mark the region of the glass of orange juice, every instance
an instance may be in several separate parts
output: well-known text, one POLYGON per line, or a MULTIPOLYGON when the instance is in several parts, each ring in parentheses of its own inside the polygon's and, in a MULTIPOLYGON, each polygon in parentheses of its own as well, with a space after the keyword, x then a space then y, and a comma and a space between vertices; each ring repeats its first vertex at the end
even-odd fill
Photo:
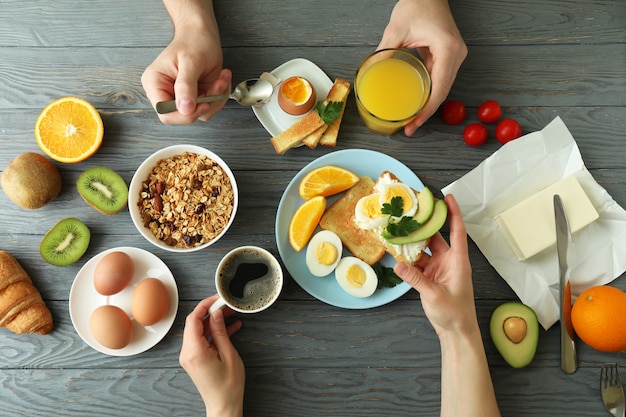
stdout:
POLYGON ((431 89, 431 81, 429 73, 420 59, 415 55, 405 50, 393 48, 380 50, 371 54, 364 59, 358 68, 354 83, 354 88, 358 111, 366 126, 373 132, 389 136, 401 129, 419 113, 429 98, 431 89))

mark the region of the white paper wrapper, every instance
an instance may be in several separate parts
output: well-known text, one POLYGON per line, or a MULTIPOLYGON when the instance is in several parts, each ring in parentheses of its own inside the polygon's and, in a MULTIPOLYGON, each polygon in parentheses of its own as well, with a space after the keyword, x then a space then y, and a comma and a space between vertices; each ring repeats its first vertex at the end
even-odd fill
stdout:
POLYGON ((575 140, 561 119, 557 117, 541 131, 531 133, 508 143, 463 177, 442 189, 443 194, 454 194, 461 208, 468 233, 491 264, 511 287, 523 303, 533 308, 542 326, 548 330, 559 318, 559 279, 557 254, 555 245, 525 261, 518 261, 502 232, 494 220, 495 216, 553 183, 570 175, 575 176, 601 217, 593 223, 573 234, 574 248, 568 258, 573 295, 576 296, 589 287, 608 283, 621 275, 626 269, 626 213, 594 179, 585 167, 575 140))

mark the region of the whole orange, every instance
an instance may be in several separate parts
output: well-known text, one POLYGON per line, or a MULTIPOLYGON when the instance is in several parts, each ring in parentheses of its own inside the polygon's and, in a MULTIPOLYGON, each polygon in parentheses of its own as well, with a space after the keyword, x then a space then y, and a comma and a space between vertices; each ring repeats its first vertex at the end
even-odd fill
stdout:
POLYGON ((571 315, 572 324, 576 333, 584 343, 595 349, 605 352, 617 352, 626 349, 626 293, 619 289, 608 285, 590 287, 582 293, 573 304, 571 315))

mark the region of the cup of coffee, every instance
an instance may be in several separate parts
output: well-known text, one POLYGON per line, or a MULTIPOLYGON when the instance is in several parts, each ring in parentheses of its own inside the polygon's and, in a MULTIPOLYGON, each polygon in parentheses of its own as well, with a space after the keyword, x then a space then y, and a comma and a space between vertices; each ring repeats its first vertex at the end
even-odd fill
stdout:
POLYGON ((227 306, 240 313, 256 313, 264 310, 274 303, 282 290, 283 282, 283 272, 280 263, 270 252, 262 248, 254 246, 242 246, 231 251, 219 262, 215 276, 215 283, 219 298, 210 308, 209 314, 227 306))

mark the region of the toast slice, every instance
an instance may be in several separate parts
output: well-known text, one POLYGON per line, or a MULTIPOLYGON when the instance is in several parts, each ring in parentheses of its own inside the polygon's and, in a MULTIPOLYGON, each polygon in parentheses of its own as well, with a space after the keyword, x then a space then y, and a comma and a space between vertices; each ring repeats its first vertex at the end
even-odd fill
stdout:
MULTIPOLYGON (((334 121, 331 125, 326 125, 320 116, 315 110, 311 111, 306 115, 280 134, 272 138, 271 141, 277 154, 284 154, 287 150, 305 143, 310 148, 315 148, 321 139, 324 132, 334 125, 334 122, 341 121, 341 116, 345 108, 348 95, 350 91, 350 82, 341 78, 337 78, 333 84, 323 104, 331 102, 342 102, 343 104, 341 113, 339 118, 334 121)), ((339 125, 332 130, 337 130, 334 134, 335 140, 337 135, 339 125)))
POLYGON ((386 249, 381 240, 376 237, 373 233, 359 228, 354 221, 355 208, 358 201, 363 197, 372 193, 374 182, 370 177, 364 176, 339 199, 326 210, 320 221, 319 225, 323 229, 332 231, 337 234, 346 248, 355 256, 361 259, 371 265, 379 261, 386 254, 386 249))
MULTIPOLYGON (((350 189, 325 212, 320 221, 320 227, 335 232, 340 238, 345 247, 355 256, 371 265, 378 262, 387 252, 398 261, 411 265, 415 265, 423 254, 423 250, 428 246, 430 239, 412 245, 393 245, 380 236, 380 231, 360 229, 354 221, 356 205, 360 199, 375 192, 375 186, 386 175, 396 181, 401 182, 393 173, 386 171, 381 173, 376 182, 369 177, 362 177, 358 183, 350 189)), ((412 190, 418 195, 418 191, 412 190)))

